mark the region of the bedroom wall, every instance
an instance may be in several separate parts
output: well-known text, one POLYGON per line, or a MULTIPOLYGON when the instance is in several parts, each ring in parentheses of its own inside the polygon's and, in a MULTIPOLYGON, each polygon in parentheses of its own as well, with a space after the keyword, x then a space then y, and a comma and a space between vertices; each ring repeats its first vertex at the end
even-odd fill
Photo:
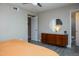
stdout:
POLYGON ((75 9, 79 9, 79 4, 75 4, 77 5, 72 5, 59 8, 53 9, 43 12, 42 12, 38 14, 39 16, 39 42, 41 38, 41 33, 46 33, 59 34, 64 34, 65 29, 66 30, 68 34, 68 47, 71 47, 71 22, 70 17, 71 19, 70 12, 75 9), (61 19, 63 23, 62 29, 58 32, 54 32, 49 29, 49 24, 51 20, 56 19, 58 18, 61 19))
POLYGON ((6 4, 0 4, 0 40, 5 40, 15 38, 23 39, 27 40, 28 36, 28 31, 27 27, 28 29, 27 24, 27 14, 34 14, 32 13, 31 13, 27 11, 26 11, 19 7, 19 11, 14 10, 13 7, 13 6, 6 4))

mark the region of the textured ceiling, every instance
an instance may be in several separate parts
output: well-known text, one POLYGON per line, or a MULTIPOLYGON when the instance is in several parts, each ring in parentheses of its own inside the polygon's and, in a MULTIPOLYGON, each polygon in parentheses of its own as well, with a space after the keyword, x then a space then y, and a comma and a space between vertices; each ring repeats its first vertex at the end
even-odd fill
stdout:
POLYGON ((45 11, 51 9, 58 8, 59 7, 63 7, 71 4, 69 3, 41 3, 42 7, 36 6, 34 6, 34 5, 30 3, 26 4, 20 3, 9 3, 12 5, 18 6, 32 12, 38 13, 39 12, 45 11))

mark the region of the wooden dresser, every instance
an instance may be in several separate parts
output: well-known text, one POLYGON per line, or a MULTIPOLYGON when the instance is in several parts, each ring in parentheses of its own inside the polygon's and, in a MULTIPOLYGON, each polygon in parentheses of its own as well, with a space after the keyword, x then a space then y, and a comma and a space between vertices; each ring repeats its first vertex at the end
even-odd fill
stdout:
POLYGON ((64 35, 58 34, 52 34, 46 33, 42 33, 41 36, 41 42, 47 44, 60 46, 66 46, 68 42, 68 36, 63 34, 64 35))

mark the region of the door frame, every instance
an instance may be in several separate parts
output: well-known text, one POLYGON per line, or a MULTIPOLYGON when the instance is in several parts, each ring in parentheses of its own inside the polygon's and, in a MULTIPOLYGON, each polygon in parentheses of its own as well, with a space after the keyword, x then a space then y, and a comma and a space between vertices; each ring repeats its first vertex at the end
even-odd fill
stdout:
POLYGON ((32 41, 31 40, 31 17, 28 16, 30 15, 28 15, 27 19, 28 17, 28 25, 27 23, 28 27, 28 42, 32 41), (29 27, 29 17, 30 18, 30 30, 29 27), (30 40, 29 37, 29 29, 30 31, 30 40))
MULTIPOLYGON (((27 20, 29 15, 30 17, 39 17, 35 15, 31 15, 31 14, 29 14, 27 15, 27 20)), ((31 35, 31 40, 32 40, 32 35, 31 35)), ((28 28, 28 24, 27 24, 27 28, 28 28)), ((33 29, 31 28, 31 30, 33 29)), ((39 32, 37 33, 38 34, 39 32)), ((27 22, 28 23, 28 21, 27 22)), ((39 31, 37 30, 37 31, 39 31)), ((37 35, 39 37, 38 35, 37 35)), ((32 19, 31 19, 32 20, 32 19)), ((38 20, 38 19, 37 19, 38 20)), ((31 22, 32 23, 32 22, 31 22)), ((31 27, 32 27, 32 26, 31 27)), ((31 32, 32 33, 32 32, 31 32)), ((29 39, 28 39, 29 40, 29 39)), ((39 40, 38 40, 39 41, 39 40)))
POLYGON ((79 11, 79 9, 73 9, 75 10, 71 10, 70 13, 70 46, 69 46, 71 49, 72 45, 72 17, 71 17, 73 12, 75 12, 79 11))

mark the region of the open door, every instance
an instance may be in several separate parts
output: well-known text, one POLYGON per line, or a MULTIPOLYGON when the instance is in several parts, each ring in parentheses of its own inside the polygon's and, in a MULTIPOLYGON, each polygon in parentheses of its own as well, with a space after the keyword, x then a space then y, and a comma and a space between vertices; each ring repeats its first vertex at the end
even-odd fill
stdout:
POLYGON ((38 41, 38 17, 36 16, 32 17, 31 18, 31 40, 38 41))
POLYGON ((28 42, 31 42, 31 40, 36 41, 38 41, 38 17, 36 16, 29 16, 28 19, 28 42))

